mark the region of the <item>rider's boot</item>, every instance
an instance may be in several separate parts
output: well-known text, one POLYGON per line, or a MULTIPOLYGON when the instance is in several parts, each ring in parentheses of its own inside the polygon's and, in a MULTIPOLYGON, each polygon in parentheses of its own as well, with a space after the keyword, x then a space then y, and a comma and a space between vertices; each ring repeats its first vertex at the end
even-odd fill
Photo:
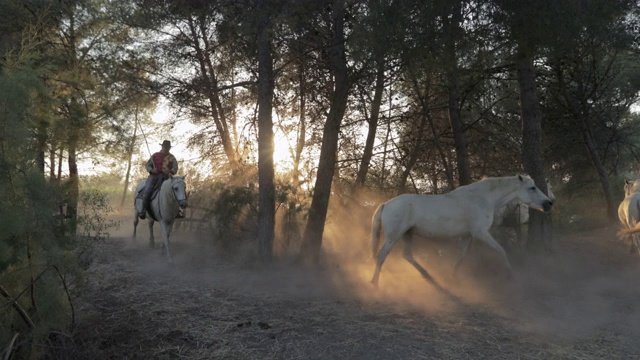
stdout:
POLYGON ((142 210, 138 217, 141 219, 146 219, 146 214, 149 201, 147 198, 147 194, 144 194, 144 196, 142 202, 142 210))

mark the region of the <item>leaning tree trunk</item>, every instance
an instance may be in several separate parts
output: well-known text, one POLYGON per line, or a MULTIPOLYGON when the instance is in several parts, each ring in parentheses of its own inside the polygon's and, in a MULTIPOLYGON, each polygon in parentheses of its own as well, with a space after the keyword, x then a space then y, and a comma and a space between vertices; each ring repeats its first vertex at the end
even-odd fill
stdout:
MULTIPOLYGON (((601 157, 598 150, 598 145, 592 131, 586 109, 582 108, 579 101, 571 95, 567 89, 567 85, 563 76, 562 70, 558 67, 557 74, 558 80, 561 90, 562 97, 564 98, 565 104, 569 109, 573 116, 574 120, 580 131, 583 139, 584 144, 589 154, 591 162, 597 174, 604 193, 607 206, 607 214, 609 221, 613 223, 618 221, 617 211, 610 185, 608 175, 601 157)), ((583 94, 585 93, 582 82, 578 80, 578 93, 583 94)), ((583 106, 588 106, 585 101, 583 106)))
POLYGON ((330 48, 330 66, 334 81, 334 89, 331 99, 329 113, 324 128, 318 170, 311 205, 309 211, 308 221, 305 229, 301 254, 306 260, 316 263, 319 257, 333 178, 336 165, 336 159, 340 126, 346 110, 349 84, 344 42, 344 28, 345 6, 344 0, 336 0, 334 3, 332 17, 333 29, 332 44, 330 48))
POLYGON ((607 172, 604 165, 597 148, 596 142, 592 133, 589 128, 587 119, 585 115, 578 115, 578 119, 576 119, 582 135, 585 146, 590 156, 591 161, 598 175, 598 177, 604 193, 607 206, 607 215, 610 222, 614 223, 618 222, 618 216, 609 181, 607 172))
POLYGON ((384 59, 380 58, 378 62, 375 87, 373 100, 371 104, 371 110, 369 119, 367 119, 368 125, 368 132, 362 157, 355 180, 355 193, 357 194, 359 190, 361 190, 364 185, 369 168, 374 146, 379 119, 379 115, 384 89, 385 73, 384 59))
POLYGON ((233 173, 238 175, 242 170, 242 165, 232 139, 227 118, 223 110, 222 101, 219 94, 218 83, 208 50, 208 43, 206 39, 207 35, 202 27, 197 25, 192 17, 188 23, 192 38, 192 44, 199 67, 200 74, 203 82, 205 95, 209 103, 208 111, 210 110, 212 119, 221 141, 223 149, 233 173), (205 43, 201 44, 201 39, 205 43))
POLYGON ((132 158, 137 138, 138 118, 138 112, 136 108, 134 128, 134 132, 130 143, 127 148, 127 166, 122 196, 121 199, 120 206, 121 210, 124 206, 125 201, 128 193, 128 189, 130 180, 130 176, 132 164, 132 158))
POLYGON ((271 50, 270 27, 268 0, 260 0, 256 8, 258 27, 257 25, 258 40, 257 38, 258 51, 258 162, 259 193, 258 232, 259 255, 264 260, 271 261, 273 245, 275 222, 275 195, 273 154, 274 148, 274 139, 272 115, 272 105, 274 86, 273 64, 271 50))
POLYGON ((406 192, 406 184, 410 174, 414 167, 417 162, 419 156, 422 152, 422 148, 421 146, 424 142, 424 135, 427 121, 425 117, 421 117, 417 132, 415 133, 415 137, 411 151, 408 155, 408 159, 406 163, 403 171, 399 178, 397 186, 397 196, 406 192))
MULTIPOLYGON (((547 191, 542 159, 542 130, 541 126, 542 116, 537 92, 533 59, 533 52, 526 40, 520 40, 518 44, 517 57, 517 75, 520 92, 523 146, 522 151, 524 169, 534 180, 537 185, 546 195, 547 191)), ((552 227, 550 215, 542 213, 536 210, 530 209, 527 248, 536 250, 542 247, 549 253, 552 249, 552 227)))

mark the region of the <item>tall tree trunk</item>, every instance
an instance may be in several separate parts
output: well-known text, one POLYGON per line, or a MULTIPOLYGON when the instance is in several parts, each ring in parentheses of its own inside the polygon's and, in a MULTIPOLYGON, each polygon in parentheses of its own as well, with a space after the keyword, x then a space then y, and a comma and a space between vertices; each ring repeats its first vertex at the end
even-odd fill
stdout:
POLYGON ((120 204, 121 210, 124 206, 128 192, 129 185, 130 179, 130 175, 132 164, 132 157, 137 139, 138 119, 138 110, 136 107, 135 118, 134 132, 130 142, 127 147, 127 166, 124 183, 123 191, 120 204))
POLYGON ((56 183, 59 184, 60 184, 61 181, 62 171, 63 157, 64 147, 61 145, 59 149, 58 159, 57 168, 57 172, 56 183))
POLYGON ((344 23, 345 11, 345 5, 344 0, 335 0, 333 8, 332 16, 333 34, 330 49, 330 66, 334 81, 334 89, 331 98, 329 113, 324 127, 322 143, 317 175, 307 223, 304 234, 304 240, 302 248, 302 256, 312 262, 318 262, 331 190, 331 186, 336 164, 335 160, 337 151, 340 126, 346 109, 349 87, 349 83, 345 51, 344 23))
POLYGON ((79 177, 77 163, 77 155, 78 137, 73 129, 68 141, 68 159, 69 181, 69 191, 67 205, 67 215, 70 219, 70 234, 75 237, 76 231, 79 197, 79 177))
MULTIPOLYGON (((534 180, 537 185, 546 195, 547 191, 542 156, 542 130, 541 126, 542 116, 536 86, 532 47, 529 42, 519 38, 517 54, 517 75, 520 92, 523 148, 522 152, 524 169, 534 180)), ((542 247, 549 253, 552 249, 552 229, 550 216, 530 208, 527 248, 536 250, 542 247)))
POLYGON ((273 154, 274 146, 274 141, 272 114, 272 106, 274 86, 273 64, 271 50, 271 29, 268 0, 260 0, 257 5, 258 23, 257 29, 258 37, 258 126, 258 163, 259 193, 258 232, 259 254, 263 260, 270 260, 272 256, 275 222, 275 195, 273 154))
POLYGON ((453 189, 455 185, 453 172, 449 166, 449 162, 440 141, 440 134, 431 115, 428 103, 428 87, 424 94, 420 89, 416 75, 411 71, 410 74, 414 91, 420 103, 423 118, 426 120, 429 125, 434 137, 433 141, 441 161, 445 170, 445 174, 449 185, 449 189, 453 189))
POLYGON ((453 135, 459 186, 465 185, 471 183, 471 177, 469 160, 467 148, 467 141, 461 115, 459 70, 457 66, 457 61, 456 40, 460 38, 461 31, 460 24, 462 20, 461 1, 455 1, 451 10, 451 19, 448 13, 443 16, 446 38, 445 54, 446 72, 448 86, 448 112, 450 124, 453 135))
POLYGON ((50 164, 49 175, 49 182, 54 182, 56 177, 55 173, 56 161, 55 144, 51 142, 49 150, 49 160, 50 164))
MULTIPOLYGON (((379 185, 380 188, 384 188, 386 177, 386 169, 387 157, 389 145, 389 141, 391 134, 391 121, 387 122, 387 127, 385 135, 385 139, 383 147, 383 154, 381 167, 381 171, 379 185)), ((391 94, 388 96, 391 98, 391 94)), ((391 104, 391 99, 390 101, 391 104)))
POLYGON ((361 161, 357 173, 355 183, 355 192, 357 193, 364 185, 369 168, 373 152, 374 142, 375 142, 379 119, 379 114, 384 90, 385 74, 385 65, 383 57, 379 56, 376 74, 376 80, 373 100, 371 104, 371 110, 368 122, 369 127, 361 161))
MULTIPOLYGON (((71 236, 76 236, 79 196, 79 177, 77 163, 77 154, 79 139, 79 132, 81 125, 85 123, 87 116, 82 107, 79 100, 79 94, 75 93, 70 96, 68 111, 68 119, 69 126, 68 133, 68 158, 69 182, 67 208, 67 216, 70 220, 70 232, 71 236)), ((76 31, 75 24, 75 2, 74 6, 70 7, 69 22, 69 37, 68 41, 69 51, 70 69, 73 71, 78 71, 78 60, 76 31)))
POLYGON ((35 156, 36 164, 38 170, 42 175, 44 179, 45 176, 45 155, 47 147, 47 130, 48 124, 44 121, 39 121, 36 131, 37 132, 36 139, 36 152, 35 156))
POLYGON ((292 182, 294 189, 297 189, 299 185, 300 169, 299 171, 301 157, 306 141, 306 77, 304 60, 300 59, 299 68, 299 121, 298 134, 296 142, 295 154, 294 158, 292 176, 293 177, 292 182))

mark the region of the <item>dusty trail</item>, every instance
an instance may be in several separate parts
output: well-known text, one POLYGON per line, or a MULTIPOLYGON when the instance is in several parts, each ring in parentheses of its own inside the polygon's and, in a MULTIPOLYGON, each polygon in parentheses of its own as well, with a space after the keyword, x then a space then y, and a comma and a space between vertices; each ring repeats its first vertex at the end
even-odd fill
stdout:
POLYGON ((321 270, 304 268, 296 265, 279 265, 266 268, 247 262, 251 258, 221 259, 212 246, 188 233, 175 233, 172 245, 176 265, 166 266, 157 242, 155 249, 148 248, 146 227, 142 228, 137 242, 129 240, 130 226, 125 226, 107 242, 98 247, 87 279, 89 284, 84 301, 78 309, 79 325, 75 349, 63 352, 65 358, 126 359, 450 359, 640 359, 640 260, 627 255, 625 245, 614 239, 615 228, 560 240, 553 257, 517 262, 515 279, 504 285, 498 266, 491 266, 491 254, 478 247, 465 267, 465 276, 458 282, 448 282, 446 276, 452 264, 452 247, 423 246, 419 260, 464 301, 463 305, 453 306, 420 279, 418 274, 401 260, 396 249, 383 270, 380 290, 375 291, 367 285, 374 264, 366 261, 343 261, 338 255, 321 270))

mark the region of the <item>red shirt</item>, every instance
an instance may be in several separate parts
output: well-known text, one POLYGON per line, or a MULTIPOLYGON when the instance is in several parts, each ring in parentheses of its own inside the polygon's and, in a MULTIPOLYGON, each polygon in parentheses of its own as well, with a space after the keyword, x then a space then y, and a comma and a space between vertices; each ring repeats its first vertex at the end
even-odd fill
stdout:
POLYGON ((147 169, 149 173, 154 174, 158 174, 162 173, 176 175, 178 168, 177 161, 173 155, 169 153, 165 154, 162 152, 155 152, 151 157, 147 163, 147 169))

